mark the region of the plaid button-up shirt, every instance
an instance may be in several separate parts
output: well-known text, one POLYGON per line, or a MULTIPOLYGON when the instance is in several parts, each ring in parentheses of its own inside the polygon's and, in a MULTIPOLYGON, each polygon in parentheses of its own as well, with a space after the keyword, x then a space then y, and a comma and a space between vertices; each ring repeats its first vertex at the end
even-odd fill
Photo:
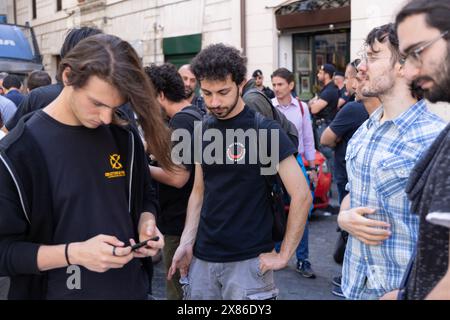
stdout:
POLYGON ((367 218, 389 222, 392 235, 379 246, 370 246, 349 235, 342 271, 342 290, 347 299, 375 299, 399 287, 402 277, 417 241, 418 225, 418 216, 410 213, 410 204, 404 189, 411 170, 416 162, 431 144, 446 124, 442 119, 428 111, 425 102, 421 100, 395 119, 380 123, 384 108, 377 109, 371 116, 357 131, 349 142, 346 155, 346 162, 349 184, 351 208, 366 207, 376 209, 376 213, 367 216, 367 218))

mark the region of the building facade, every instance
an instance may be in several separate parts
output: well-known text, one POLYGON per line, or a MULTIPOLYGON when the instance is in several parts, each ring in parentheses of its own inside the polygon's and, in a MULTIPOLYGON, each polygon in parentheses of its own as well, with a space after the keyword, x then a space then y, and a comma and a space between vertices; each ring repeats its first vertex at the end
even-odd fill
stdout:
MULTIPOLYGON (((405 0, 379 0, 375 2, 368 0, 200 0, 1 0, 0 15, 5 14, 9 23, 24 24, 28 22, 34 27, 46 71, 54 75, 60 60, 59 51, 67 31, 74 27, 85 25, 98 27, 108 33, 114 34, 131 43, 142 59, 144 65, 169 61, 177 65, 187 63, 204 47, 210 44, 220 42, 232 45, 242 50, 248 58, 249 76, 256 69, 261 69, 265 76, 266 85, 270 85, 270 73, 278 67, 285 67, 295 72, 297 93, 304 99, 312 97, 317 90, 316 69, 323 63, 333 63, 343 71, 347 62, 355 58, 362 47, 364 38, 372 28, 392 21, 405 0)), ((450 114, 445 114, 446 119, 450 119, 450 114)))

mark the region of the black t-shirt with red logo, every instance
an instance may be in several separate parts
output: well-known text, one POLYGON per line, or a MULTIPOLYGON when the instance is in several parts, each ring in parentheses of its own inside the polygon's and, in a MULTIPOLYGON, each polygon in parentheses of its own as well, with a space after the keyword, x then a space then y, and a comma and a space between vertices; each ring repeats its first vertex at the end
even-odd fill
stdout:
MULTIPOLYGON (((203 150, 202 167, 204 178, 204 198, 194 251, 196 257, 203 260, 213 262, 227 262, 240 261, 253 258, 264 252, 270 252, 274 246, 272 239, 272 215, 267 184, 262 174, 260 161, 263 154, 268 154, 270 160, 276 153, 280 162, 296 152, 296 148, 292 144, 287 135, 276 121, 266 119, 259 125, 259 129, 266 129, 267 151, 255 152, 256 146, 262 139, 255 140, 250 138, 238 139, 231 138, 238 128, 244 131, 255 128, 255 112, 246 106, 243 111, 231 119, 221 120, 211 117, 210 121, 205 120, 203 129, 218 129, 204 132, 216 137, 211 139, 203 139, 203 150), (222 140, 215 149, 209 142, 216 139, 222 140), (275 144, 270 143, 273 135, 275 144), (208 155, 212 155, 214 159, 208 159, 208 155), (219 132, 223 139, 216 136, 219 132), (271 129, 278 131, 278 136, 271 129)), ((262 164, 267 161, 267 157, 263 158, 262 164)))
MULTIPOLYGON (((61 244, 85 241, 100 234, 114 236, 127 245, 129 244, 129 239, 134 237, 134 226, 128 208, 128 190, 129 166, 126 154, 120 154, 116 143, 108 126, 101 126, 95 129, 89 129, 83 126, 71 126, 62 124, 40 110, 30 120, 30 128, 44 154, 49 170, 49 179, 51 184, 54 216, 54 244, 61 244)), ((134 259, 121 269, 111 269, 104 273, 96 273, 80 267, 79 283, 81 288, 70 289, 67 284, 70 276, 67 272, 67 268, 55 269, 48 272, 48 282, 47 299, 146 299, 148 286, 147 276, 139 259, 134 259)), ((77 284, 77 279, 71 278, 72 288, 77 284)))

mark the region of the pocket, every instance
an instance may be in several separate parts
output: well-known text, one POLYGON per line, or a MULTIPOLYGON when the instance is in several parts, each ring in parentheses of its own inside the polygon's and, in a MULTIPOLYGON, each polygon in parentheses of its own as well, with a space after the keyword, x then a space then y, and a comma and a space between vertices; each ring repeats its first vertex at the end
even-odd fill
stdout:
POLYGON ((356 163, 355 159, 362 147, 362 143, 355 143, 348 146, 345 156, 346 168, 349 178, 349 182, 351 180, 350 177, 351 175, 348 173, 355 172, 356 172, 356 163))
POLYGON ((261 272, 260 265, 260 258, 258 257, 254 259, 253 260, 253 269, 255 274, 259 277, 263 277, 265 275, 261 272))
POLYGON ((191 289, 189 277, 181 277, 179 281, 180 284, 183 292, 183 300, 191 300, 191 289))
POLYGON ((368 267, 367 284, 367 288, 370 290, 380 290, 384 292, 385 292, 389 291, 388 286, 386 282, 386 275, 387 270, 383 267, 378 265, 370 265, 368 267))
POLYGON ((247 300, 277 300, 278 295, 280 291, 273 285, 272 285, 259 289, 249 289, 245 291, 245 294, 244 299, 247 300))
POLYGON ((405 187, 410 174, 410 172, 414 165, 414 162, 403 157, 395 156, 391 156, 380 161, 377 167, 375 177, 375 189, 382 197, 386 199, 405 194, 405 187))
POLYGON ((362 146, 362 143, 353 143, 348 145, 345 157, 346 162, 354 158, 355 158, 362 146))

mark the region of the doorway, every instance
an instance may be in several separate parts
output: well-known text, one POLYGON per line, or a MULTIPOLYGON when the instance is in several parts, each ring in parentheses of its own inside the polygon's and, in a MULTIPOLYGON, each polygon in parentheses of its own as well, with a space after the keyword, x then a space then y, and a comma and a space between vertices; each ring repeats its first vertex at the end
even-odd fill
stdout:
POLYGON ((320 87, 316 76, 320 66, 326 63, 331 63, 335 65, 336 70, 344 72, 347 64, 350 58, 350 29, 342 29, 334 31, 296 34, 293 35, 294 65, 294 70, 296 85, 296 94, 303 100, 310 100, 314 95, 320 91, 320 87))

